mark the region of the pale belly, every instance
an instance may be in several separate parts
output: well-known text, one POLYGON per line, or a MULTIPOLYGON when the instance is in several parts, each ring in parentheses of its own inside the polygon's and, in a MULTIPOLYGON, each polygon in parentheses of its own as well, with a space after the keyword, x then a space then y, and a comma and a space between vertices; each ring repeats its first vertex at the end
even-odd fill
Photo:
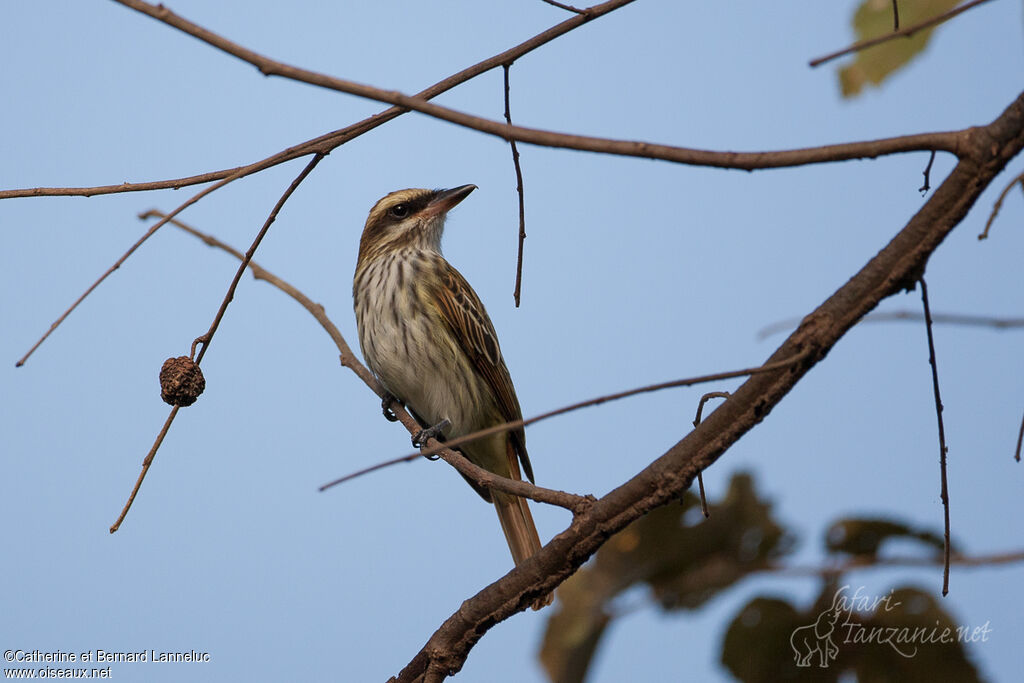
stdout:
POLYGON ((486 416, 495 412, 488 394, 456 343, 441 325, 440 320, 430 320, 424 309, 409 300, 416 294, 407 288, 374 299, 385 304, 375 308, 364 301, 355 302, 361 349, 369 367, 389 392, 404 403, 430 427, 446 419, 452 424, 443 433, 449 438, 463 435, 487 426, 486 416), (395 303, 405 312, 422 311, 398 319, 393 313, 395 303))

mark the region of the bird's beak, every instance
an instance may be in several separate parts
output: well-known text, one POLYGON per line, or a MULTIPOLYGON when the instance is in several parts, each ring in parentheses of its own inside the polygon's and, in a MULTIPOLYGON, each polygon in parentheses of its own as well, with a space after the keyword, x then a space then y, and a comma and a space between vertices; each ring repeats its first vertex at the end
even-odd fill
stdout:
POLYGON ((478 186, 471 184, 456 187, 456 188, 438 191, 425 208, 424 212, 428 215, 443 215, 452 209, 470 194, 478 186))

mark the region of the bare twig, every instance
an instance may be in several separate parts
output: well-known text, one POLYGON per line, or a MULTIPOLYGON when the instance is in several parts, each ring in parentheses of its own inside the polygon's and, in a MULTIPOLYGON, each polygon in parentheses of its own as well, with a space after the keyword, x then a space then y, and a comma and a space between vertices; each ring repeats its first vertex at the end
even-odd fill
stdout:
MULTIPOLYGON (((706 402, 713 398, 719 398, 726 399, 730 397, 730 392, 708 392, 702 396, 699 402, 695 417, 693 421, 694 428, 698 427, 701 421, 703 408, 706 402)), ((709 518, 710 514, 707 502, 703 479, 701 470, 697 476, 701 509, 704 517, 709 518)))
MULTIPOLYGON (((1024 318, 1004 318, 967 314, 954 314, 932 313, 932 320, 933 324, 947 324, 964 326, 985 327, 1001 330, 1013 329, 1024 327, 1024 318)), ((902 310, 897 311, 874 312, 864 317, 859 324, 899 321, 916 322, 924 322, 923 312, 902 310)), ((778 333, 793 329, 799 324, 800 319, 793 318, 774 323, 760 330, 757 335, 758 339, 764 339, 778 333)))
MULTIPOLYGON (((537 502, 562 507, 573 512, 574 515, 583 514, 596 499, 590 495, 580 495, 541 487, 526 481, 512 479, 500 476, 476 465, 467 459, 459 452, 444 448, 446 443, 431 439, 427 442, 445 462, 483 488, 494 489, 533 500, 537 502)), ((328 489, 367 474, 393 465, 410 462, 426 455, 422 453, 414 453, 375 464, 321 485, 318 490, 322 492, 328 489)))
MULTIPOLYGON (((264 159, 246 166, 190 178, 159 182, 86 188, 65 188, 54 194, 88 196, 106 191, 115 192, 136 191, 144 189, 179 187, 183 181, 206 182, 216 176, 223 178, 214 185, 199 192, 168 214, 169 218, 177 215, 206 195, 235 180, 299 157, 317 153, 325 154, 337 147, 407 112, 405 108, 394 106, 389 109, 350 126, 296 145, 264 159)), ((416 98, 430 99, 476 76, 536 49, 557 37, 595 18, 612 11, 633 0, 612 0, 588 9, 585 15, 573 17, 502 53, 468 68, 420 92, 416 98)), ((88 295, 167 221, 163 220, 153 226, 106 272, 85 291, 50 327, 47 331, 15 365, 22 366, 28 358, 88 295)), ((50 196, 42 187, 26 190, 0 191, 0 199, 17 197, 50 196)), ((137 3, 147 8, 152 7, 144 3, 137 3)))
MULTIPOLYGON (((516 480, 500 476, 471 462, 460 452, 444 447, 445 443, 430 439, 427 443, 442 459, 462 474, 484 488, 497 490, 543 503, 564 508, 572 512, 574 516, 582 515, 587 511, 596 499, 591 495, 582 495, 541 487, 524 480, 516 480)), ((326 489, 329 485, 322 486, 320 490, 326 489)))
POLYGON ((1020 183, 1022 191, 1024 191, 1024 173, 1021 173, 1012 179, 1003 189, 994 204, 986 223, 983 231, 978 236, 979 241, 987 238, 989 233, 990 228, 1001 209, 1003 202, 1008 194, 1015 185, 1020 183))
MULTIPOLYGON (((945 564, 945 558, 911 557, 894 557, 890 558, 854 556, 838 563, 829 563, 819 566, 798 566, 775 564, 769 564, 754 571, 774 573, 785 576, 811 576, 832 575, 865 569, 903 567, 931 567, 945 564)), ((964 567, 990 567, 1024 562, 1024 551, 971 556, 955 555, 949 559, 949 564, 964 567)))
MULTIPOLYGON (((0 199, 23 197, 62 196, 81 196, 161 189, 172 189, 233 177, 243 177, 281 163, 320 151, 327 152, 409 111, 401 107, 395 106, 347 127, 292 146, 281 152, 265 159, 245 166, 188 177, 170 180, 75 188, 33 188, 0 191, 0 199)), ((415 97, 429 100, 467 81, 524 55, 584 24, 628 4, 634 0, 611 0, 587 9, 578 16, 572 17, 507 50, 467 68, 419 92, 415 97)), ((139 11, 144 11, 141 6, 128 5, 139 11)))
MULTIPOLYGON (((443 445, 449 447, 453 447, 485 437, 531 425, 557 416, 584 408, 622 399, 644 393, 651 393, 667 389, 771 372, 795 366, 807 359, 807 351, 790 358, 755 367, 676 380, 635 388, 582 401, 525 419, 507 422, 455 438, 446 440, 443 445)), ((439 452, 432 447, 403 457, 428 456, 439 452)))
MULTIPOLYGON (((369 473, 394 465, 412 461, 421 457, 428 457, 443 453, 444 448, 452 448, 488 436, 528 426, 553 417, 584 408, 640 394, 678 387, 778 370, 799 362, 802 358, 798 357, 793 359, 759 367, 667 382, 638 388, 585 400, 525 419, 507 422, 442 442, 436 442, 435 446, 378 463, 334 480, 321 486, 321 491, 369 473)), ((728 396, 728 392, 713 392, 706 397, 728 396)))
MULTIPOLYGON (((529 498, 538 502, 560 506, 578 514, 586 510, 593 500, 593 496, 584 496, 538 487, 530 483, 501 477, 475 465, 456 452, 447 452, 442 448, 439 453, 450 465, 482 486, 529 498)), ((316 318, 332 338, 341 354, 343 365, 353 370, 379 396, 383 391, 376 379, 355 357, 338 329, 327 316, 323 308, 291 284, 278 277, 250 259, 246 264, 256 279, 263 280, 280 289, 297 301, 316 318)), ((228 252, 244 263, 247 256, 212 236, 176 219, 170 219, 170 223, 200 239, 208 245, 228 252)), ((412 456, 378 464, 320 487, 321 491, 332 486, 383 467, 418 458, 418 453, 412 456)), ((419 430, 418 424, 399 406, 394 406, 406 415, 410 434, 419 430)), ((142 219, 164 216, 159 212, 151 210, 140 215, 142 219)), ((441 446, 445 444, 431 440, 432 445, 441 446)))
POLYGON ((558 2, 555 0, 541 0, 548 4, 559 8, 568 11, 579 14, 585 14, 587 11, 575 7, 558 2))
MULTIPOLYGON (((518 151, 515 140, 509 140, 517 182, 517 189, 519 205, 519 225, 517 261, 514 294, 515 307, 520 307, 524 243, 526 237, 525 224, 525 206, 523 180, 518 151)), ((504 115, 508 124, 512 125, 510 110, 510 98, 509 75, 511 64, 504 64, 503 68, 504 74, 504 115)))
POLYGON ((1015 460, 1019 463, 1021 460, 1022 443, 1024 443, 1024 417, 1022 417, 1022 421, 1020 426, 1015 452, 1015 460))
POLYGON ((918 23, 876 38, 860 41, 845 48, 810 61, 809 66, 815 67, 842 56, 869 48, 896 38, 910 36, 922 30, 942 23, 974 7, 990 1, 991 0, 971 0, 971 1, 945 12, 918 23))
POLYGON ((706 402, 713 398, 727 399, 732 395, 728 392, 717 392, 709 392, 703 395, 700 399, 693 424, 696 429, 702 420, 702 414, 703 408, 706 402))
MULTIPOLYGON (((193 342, 191 356, 195 355, 195 347, 198 342, 204 344, 195 360, 196 365, 200 363, 214 335, 233 296, 241 276, 266 233, 284 204, 294 191, 324 156, 317 153, 293 181, 278 201, 251 245, 233 279, 212 324, 206 333, 193 342)), ((178 411, 178 406, 174 406, 154 443, 143 462, 142 470, 119 517, 110 528, 110 533, 117 531, 130 509, 156 454, 178 411)), ((171 220, 169 216, 161 219, 156 225, 158 226, 171 220)), ((155 228, 151 228, 147 234, 152 234, 155 228)))
POLYGON ((922 298, 927 336, 935 405, 938 425, 938 433, 940 449, 940 476, 941 484, 940 497, 943 505, 944 515, 944 565, 942 594, 947 596, 949 588, 950 537, 950 524, 949 501, 947 471, 947 457, 948 449, 945 442, 944 423, 942 415, 943 407, 940 394, 937 365, 932 330, 932 323, 926 283, 923 276, 919 278, 922 298))
POLYGON ((113 185, 104 185, 92 187, 41 187, 6 190, 0 190, 0 199, 40 197, 69 196, 82 196, 89 197, 98 195, 170 189, 176 190, 187 186, 206 183, 221 180, 241 171, 246 167, 237 167, 232 169, 228 169, 175 179, 130 183, 126 182, 113 185))
POLYGON ((934 150, 930 153, 929 160, 923 173, 924 178, 922 186, 919 188, 919 192, 924 196, 930 188, 930 174, 936 154, 934 150))
POLYGON ((176 215, 205 196, 240 176, 231 176, 197 193, 169 214, 167 219, 162 220, 150 227, 144 235, 140 238, 106 271, 83 292, 50 326, 47 330, 16 363, 16 367, 21 367, 36 350, 77 307, 109 276, 116 270, 171 217, 176 215))
POLYGON ((118 518, 108 530, 112 534, 116 532, 126 517, 145 478, 153 461, 156 452, 159 448, 177 414, 179 406, 174 406, 170 412, 162 428, 156 437, 155 441, 143 462, 141 471, 131 492, 118 518))
MULTIPOLYGON (((969 130, 914 135, 863 142, 847 143, 810 148, 769 152, 718 152, 650 143, 566 134, 518 126, 471 115, 432 103, 422 98, 333 77, 273 60, 234 43, 175 14, 166 8, 135 0, 115 0, 120 3, 170 25, 254 66, 264 74, 278 76, 398 106, 507 140, 513 139, 535 145, 623 156, 655 159, 692 165, 747 170, 775 168, 867 158, 914 151, 945 151, 956 155, 969 130)), ((587 21, 597 16, 598 9, 609 11, 632 0, 618 0, 593 7, 565 22, 587 21)), ((514 60, 508 57, 499 63, 504 64, 514 60)))
POLYGON ((317 153, 307 164, 289 186, 276 203, 261 229, 254 239, 240 264, 224 297, 215 317, 206 333, 197 338, 202 347, 195 361, 199 365, 209 347, 229 304, 232 300, 238 284, 248 264, 283 206, 297 188, 320 162, 324 158, 323 154, 317 153))
POLYGON ((317 152, 326 152, 408 111, 413 110, 506 139, 513 139, 531 144, 617 155, 656 159, 701 166, 750 170, 852 160, 917 151, 944 151, 957 155, 966 131, 948 131, 800 149, 743 153, 714 151, 557 133, 508 125, 430 104, 427 100, 471 78, 510 61, 591 20, 619 8, 633 0, 612 0, 592 7, 511 49, 466 69, 412 97, 318 74, 286 65, 244 49, 176 15, 168 9, 135 0, 116 0, 122 4, 149 15, 255 65, 266 75, 277 75, 392 104, 391 108, 351 126, 301 143, 259 162, 231 169, 171 180, 75 188, 32 188, 0 191, 0 198, 55 196, 87 196, 120 192, 178 188, 187 185, 246 176, 274 165, 317 152))
MULTIPOLYGON (((254 261, 250 261, 248 266, 255 279, 262 280, 276 287, 294 299, 308 311, 326 331, 340 352, 342 365, 351 369, 378 395, 382 394, 383 390, 373 375, 355 357, 351 349, 338 329, 327 316, 322 305, 316 303, 295 287, 262 267, 254 261)), ((223 250, 240 260, 244 259, 245 255, 231 246, 177 219, 170 219, 170 223, 200 239, 209 246, 223 250)), ((166 214, 153 210, 140 214, 139 219, 145 219, 153 217, 164 218, 166 214)))
POLYGON ((742 383, 722 405, 701 422, 698 427, 628 481, 596 501, 588 513, 577 518, 530 559, 462 603, 393 680, 399 683, 418 681, 435 662, 443 662, 451 674, 459 670, 477 641, 493 626, 530 606, 539 590, 551 590, 570 576, 614 534, 651 510, 675 501, 691 484, 698 472, 717 460, 735 442, 760 422, 863 316, 876 307, 881 300, 901 292, 914 283, 927 260, 966 215, 992 181, 1024 147, 1024 93, 1020 94, 992 123, 976 127, 964 140, 963 156, 923 206, 887 244, 830 297, 803 319, 802 323, 769 358, 766 363, 780 362, 808 352, 805 362, 793 365, 790 372, 758 373, 742 383))

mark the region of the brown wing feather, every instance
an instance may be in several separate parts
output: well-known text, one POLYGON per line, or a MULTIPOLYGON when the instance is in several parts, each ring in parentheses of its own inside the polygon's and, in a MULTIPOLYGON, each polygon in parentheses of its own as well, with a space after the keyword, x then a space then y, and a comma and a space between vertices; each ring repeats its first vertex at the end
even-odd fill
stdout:
MULTIPOLYGON (((485 380, 495 397, 503 420, 513 421, 522 419, 521 410, 510 375, 501 355, 496 333, 481 301, 463 276, 448 263, 442 261, 439 284, 432 293, 441 315, 476 370, 485 380)), ((511 443, 529 480, 534 481, 532 469, 525 446, 525 432, 520 428, 509 432, 511 443)), ((515 460, 510 457, 513 472, 517 471, 515 460)))

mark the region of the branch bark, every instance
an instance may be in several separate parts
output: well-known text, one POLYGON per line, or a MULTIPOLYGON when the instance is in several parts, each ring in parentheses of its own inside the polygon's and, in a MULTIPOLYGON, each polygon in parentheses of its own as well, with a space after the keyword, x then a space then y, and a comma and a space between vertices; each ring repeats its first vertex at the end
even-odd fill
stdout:
MULTIPOLYGON (((472 115, 429 102, 422 96, 412 96, 330 76, 277 61, 237 44, 174 13, 161 5, 152 5, 141 0, 115 0, 121 4, 152 17, 258 68, 264 75, 281 77, 394 105, 510 141, 514 140, 540 146, 569 149, 622 156, 655 159, 690 165, 747 170, 785 167, 877 157, 883 155, 915 151, 945 151, 958 156, 965 131, 937 132, 800 149, 756 152, 722 152, 637 141, 620 140, 562 133, 517 126, 472 115)), ((632 0, 617 0, 592 7, 559 26, 576 21, 582 23, 627 3, 632 0)), ((511 56, 501 64, 514 61, 511 56)), ((316 150, 328 153, 330 148, 316 150)))
POLYGON ((929 257, 967 213, 989 183, 1024 146, 1024 92, 996 120, 986 126, 969 129, 964 137, 960 161, 935 193, 897 235, 851 279, 809 315, 765 363, 779 362, 808 351, 805 362, 774 372, 755 375, 738 388, 716 411, 671 449, 630 480, 598 500, 587 513, 576 517, 570 527, 555 537, 532 558, 464 602, 457 611, 447 619, 393 681, 403 683, 432 679, 459 671, 472 647, 493 625, 526 608, 539 591, 550 591, 567 578, 611 536, 650 510, 676 499, 692 482, 698 473, 719 458, 725 450, 762 420, 818 361, 822 360, 843 335, 884 298, 914 286, 929 257))
MULTIPOLYGON (((84 196, 165 189, 173 189, 230 178, 240 178, 297 158, 318 152, 327 153, 341 145, 409 111, 405 108, 394 106, 366 119, 346 127, 294 145, 272 156, 244 166, 175 179, 88 187, 65 188, 43 187, 0 191, 0 199, 57 196, 84 196)), ((429 100, 473 78, 519 58, 584 24, 628 4, 634 0, 609 0, 582 11, 578 15, 566 20, 515 46, 452 75, 419 92, 415 97, 429 100)), ((188 26, 195 26, 164 8, 133 0, 117 0, 124 5, 155 18, 158 10, 176 18, 188 26)), ((174 27, 192 35, 196 35, 191 31, 171 23, 174 27)), ((216 35, 199 27, 195 28, 212 36, 216 35)))

